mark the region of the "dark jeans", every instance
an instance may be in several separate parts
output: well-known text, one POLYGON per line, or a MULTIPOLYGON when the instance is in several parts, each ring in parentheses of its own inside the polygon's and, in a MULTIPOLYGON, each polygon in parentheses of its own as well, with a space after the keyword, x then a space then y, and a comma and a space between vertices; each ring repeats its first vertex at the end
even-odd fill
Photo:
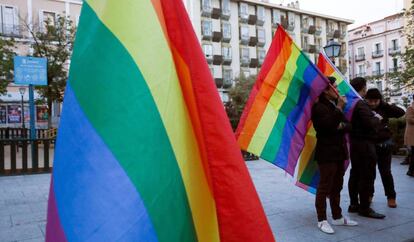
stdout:
MULTIPOLYGON (((396 197, 396 193, 394 188, 394 184, 393 177, 391 172, 392 150, 392 145, 376 145, 376 147, 377 163, 384 189, 385 194, 388 199, 395 199, 396 197)), ((376 177, 376 169, 374 169, 373 171, 374 181, 376 177)), ((374 194, 374 189, 370 195, 373 196, 374 194)))
POLYGON ((350 152, 351 158, 351 163, 352 167, 350 173, 348 184, 349 193, 351 205, 359 205, 360 210, 364 210, 368 209, 370 205, 369 201, 369 197, 373 191, 374 183, 374 173, 376 162, 376 152, 374 143, 364 140, 357 140, 353 139, 355 140, 351 140, 350 152), (359 196, 359 203, 358 200, 358 194, 359 196))
POLYGON ((342 162, 334 162, 328 163, 317 164, 320 172, 320 180, 318 184, 315 201, 315 205, 319 222, 327 219, 326 210, 326 200, 329 195, 329 199, 333 218, 338 219, 342 218, 342 211, 340 205, 340 193, 343 187, 344 165, 342 162))
POLYGON ((411 152, 410 161, 409 170, 407 170, 411 173, 414 173, 414 146, 411 146, 411 152))

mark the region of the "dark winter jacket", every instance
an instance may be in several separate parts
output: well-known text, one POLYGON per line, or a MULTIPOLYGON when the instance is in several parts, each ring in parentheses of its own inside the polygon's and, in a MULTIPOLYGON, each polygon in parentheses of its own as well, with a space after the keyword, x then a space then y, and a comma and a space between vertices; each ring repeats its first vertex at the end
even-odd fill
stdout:
POLYGON ((346 119, 343 112, 340 110, 322 94, 317 102, 313 105, 311 118, 316 132, 317 142, 315 152, 315 159, 318 163, 337 162, 344 162, 348 157, 348 152, 345 139, 345 133, 350 131, 351 125, 346 119), (341 129, 338 128, 342 122, 341 129))
POLYGON ((360 142, 365 141, 372 143, 374 143, 377 137, 377 134, 380 127, 380 120, 376 117, 374 113, 365 101, 360 100, 355 106, 352 116, 352 121, 351 119, 352 127, 352 131, 350 132, 351 140, 356 140, 360 142))
POLYGON ((405 113, 404 110, 395 105, 391 105, 385 102, 381 101, 380 104, 374 111, 381 115, 383 118, 381 121, 376 140, 377 143, 382 143, 392 138, 392 133, 390 129, 389 128, 389 118, 398 118, 404 116, 405 113))

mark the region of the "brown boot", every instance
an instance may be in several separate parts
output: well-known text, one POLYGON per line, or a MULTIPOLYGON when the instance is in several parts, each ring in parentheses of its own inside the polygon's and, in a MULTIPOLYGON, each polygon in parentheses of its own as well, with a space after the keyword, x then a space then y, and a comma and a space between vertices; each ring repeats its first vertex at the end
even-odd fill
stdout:
POLYGON ((397 207, 396 200, 397 199, 389 198, 388 201, 388 207, 392 208, 396 208, 397 207))

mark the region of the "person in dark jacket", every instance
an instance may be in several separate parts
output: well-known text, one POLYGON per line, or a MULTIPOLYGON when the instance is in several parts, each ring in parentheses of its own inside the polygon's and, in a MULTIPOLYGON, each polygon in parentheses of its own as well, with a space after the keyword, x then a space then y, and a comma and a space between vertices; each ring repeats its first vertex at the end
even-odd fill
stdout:
MULTIPOLYGON (((379 170, 387 199, 389 207, 393 208, 397 207, 396 200, 396 193, 394 188, 394 184, 393 177, 391 171, 392 149, 393 148, 392 133, 388 126, 389 126, 389 118, 398 118, 404 116, 405 113, 403 109, 400 108, 395 105, 391 105, 387 103, 382 100, 382 96, 380 92, 377 88, 373 88, 368 90, 365 98, 370 108, 383 117, 377 136, 376 141, 376 150, 378 170, 379 170)), ((372 200, 374 194, 374 190, 372 190, 370 196, 372 200)), ((374 180, 376 176, 376 171, 374 168, 374 180)))
POLYGON ((332 77, 328 77, 332 86, 328 86, 324 92, 320 96, 317 102, 313 105, 311 117, 316 133, 317 141, 315 151, 315 157, 320 173, 320 180, 318 184, 315 201, 315 205, 317 213, 318 223, 318 227, 321 231, 331 234, 335 232, 327 221, 326 208, 326 199, 329 197, 333 218, 332 225, 339 225, 355 226, 358 223, 343 216, 340 206, 340 193, 343 187, 344 165, 344 161, 348 159, 348 152, 345 139, 345 133, 350 130, 350 124, 345 118, 343 110, 347 100, 343 97, 338 97, 337 93, 334 88, 336 78, 332 77))
MULTIPOLYGON (((363 99, 357 102, 354 108, 351 121, 352 126, 352 130, 350 133, 350 143, 351 168, 348 186, 351 203, 348 209, 348 212, 357 212, 361 216, 372 218, 383 219, 385 215, 375 212, 370 206, 369 196, 374 185, 374 179, 373 175, 376 167, 376 160, 375 141, 382 117, 371 110, 367 103, 363 99)), ((365 97, 367 88, 365 79, 361 77, 358 77, 351 80, 352 87, 358 92, 361 97, 365 97)))

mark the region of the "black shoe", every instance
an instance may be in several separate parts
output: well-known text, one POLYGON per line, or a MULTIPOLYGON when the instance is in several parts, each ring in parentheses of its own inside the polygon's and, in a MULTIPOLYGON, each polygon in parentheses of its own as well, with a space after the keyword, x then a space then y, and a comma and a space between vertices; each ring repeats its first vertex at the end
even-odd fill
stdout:
POLYGON ((409 176, 414 177, 414 172, 407 171, 409 172, 405 173, 409 176))
POLYGON ((349 213, 357 213, 359 210, 359 205, 349 205, 348 210, 349 213))
POLYGON ((365 210, 361 210, 357 213, 361 216, 371 218, 380 219, 384 219, 386 216, 382 214, 378 213, 377 213, 372 209, 370 208, 365 210))

